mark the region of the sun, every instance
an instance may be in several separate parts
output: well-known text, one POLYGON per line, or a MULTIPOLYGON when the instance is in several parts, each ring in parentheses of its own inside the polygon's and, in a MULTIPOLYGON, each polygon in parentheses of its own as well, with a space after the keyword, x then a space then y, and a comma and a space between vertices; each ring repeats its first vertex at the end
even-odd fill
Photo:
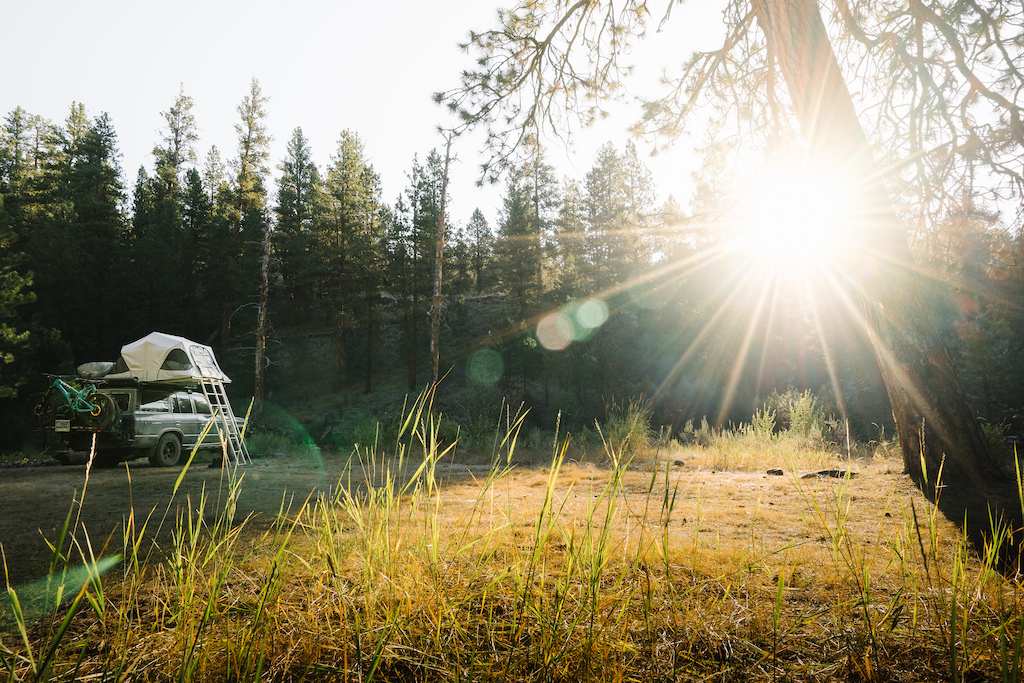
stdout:
POLYGON ((834 264, 836 260, 843 257, 841 248, 847 231, 846 220, 850 213, 848 193, 835 182, 805 173, 775 173, 760 177, 751 185, 737 204, 737 246, 750 251, 753 257, 774 267, 786 269, 797 269, 834 264))

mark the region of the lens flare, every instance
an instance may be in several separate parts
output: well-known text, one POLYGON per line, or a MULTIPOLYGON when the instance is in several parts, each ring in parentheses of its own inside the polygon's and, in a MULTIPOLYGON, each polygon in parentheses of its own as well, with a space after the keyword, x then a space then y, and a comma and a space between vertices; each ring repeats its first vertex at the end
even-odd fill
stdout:
POLYGON ((576 336, 574 323, 569 316, 562 312, 558 312, 547 315, 540 320, 537 326, 537 339, 545 349, 556 351, 565 349, 573 342, 576 336))
POLYGON ((467 375, 471 381, 479 385, 490 386, 500 380, 504 372, 504 361, 499 353, 491 349, 481 349, 470 356, 467 362, 466 371, 467 375))
POLYGON ((604 301, 597 299, 589 299, 580 305, 575 312, 575 320, 583 327, 589 330, 594 330, 604 324, 608 318, 608 308, 604 301))

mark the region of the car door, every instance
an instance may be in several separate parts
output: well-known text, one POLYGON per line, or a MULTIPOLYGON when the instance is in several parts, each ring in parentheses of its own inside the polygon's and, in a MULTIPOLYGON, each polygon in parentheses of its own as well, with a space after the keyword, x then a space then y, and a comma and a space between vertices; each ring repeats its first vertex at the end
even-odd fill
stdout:
POLYGON ((185 392, 178 392, 172 395, 174 418, 183 436, 183 448, 190 449, 195 445, 199 434, 199 427, 197 427, 197 419, 189 393, 185 392))
POLYGON ((168 429, 177 427, 171 410, 172 406, 171 397, 165 392, 147 390, 142 393, 136 421, 136 432, 140 447, 151 447, 156 445, 156 439, 168 429))
MULTIPOLYGON (((196 412, 197 420, 200 434, 211 418, 212 413, 211 408, 205 396, 200 393, 193 393, 192 397, 196 412)), ((216 425, 211 425, 209 432, 203 442, 203 447, 219 448, 219 432, 216 425)))

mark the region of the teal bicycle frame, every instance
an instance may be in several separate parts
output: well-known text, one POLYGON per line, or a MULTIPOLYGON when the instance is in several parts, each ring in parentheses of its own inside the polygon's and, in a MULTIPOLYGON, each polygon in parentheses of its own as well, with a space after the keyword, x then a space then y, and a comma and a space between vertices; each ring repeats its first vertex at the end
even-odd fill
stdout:
POLYGON ((98 416, 100 409, 99 404, 91 400, 96 390, 94 385, 88 384, 79 390, 59 377, 56 377, 37 407, 37 414, 41 411, 46 409, 46 405, 51 405, 58 410, 65 407, 77 413, 88 413, 93 416, 98 416))

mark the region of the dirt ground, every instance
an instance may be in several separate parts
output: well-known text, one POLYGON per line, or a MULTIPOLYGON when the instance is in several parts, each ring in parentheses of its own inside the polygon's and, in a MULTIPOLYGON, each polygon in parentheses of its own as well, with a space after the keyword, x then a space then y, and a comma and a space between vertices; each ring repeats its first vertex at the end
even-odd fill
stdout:
MULTIPOLYGON (((85 464, 56 467, 13 467, 0 469, 0 538, 11 586, 44 576, 52 554, 46 541, 54 541, 71 509, 80 530, 76 537, 109 555, 121 552, 122 529, 132 510, 138 527, 149 516, 149 531, 166 548, 176 516, 184 510, 195 510, 203 493, 211 502, 207 510, 218 511, 217 499, 227 494, 228 482, 223 470, 208 467, 209 456, 202 456, 184 474, 178 493, 171 495, 182 468, 153 468, 145 459, 112 469, 94 469, 88 472, 85 464)), ((798 472, 775 477, 764 472, 717 472, 670 462, 667 488, 664 474, 658 475, 657 490, 670 489, 678 499, 673 517, 678 533, 705 536, 720 544, 732 538, 748 545, 755 534, 761 543, 782 545, 822 536, 818 510, 846 504, 852 529, 877 540, 887 527, 894 533, 912 499, 921 511, 928 506, 908 478, 889 462, 863 462, 852 468, 857 475, 847 483, 829 478, 797 479, 798 472), (838 499, 833 491, 847 485, 844 496, 838 499)), ((244 469, 235 520, 254 515, 245 528, 254 534, 267 528, 283 504, 298 507, 306 497, 342 485, 358 485, 366 480, 358 468, 349 474, 344 457, 282 456, 256 459, 244 469)), ((542 501, 548 474, 544 468, 524 466, 517 469, 494 488, 516 500, 521 510, 542 501)), ((438 474, 446 479, 446 495, 455 506, 474 500, 487 466, 455 464, 442 466, 438 474)), ((630 516, 654 515, 661 495, 646 496, 652 477, 649 470, 629 472, 624 484, 630 516)), ((566 466, 560 482, 574 484, 569 498, 584 500, 601 491, 608 470, 594 465, 566 466)))

